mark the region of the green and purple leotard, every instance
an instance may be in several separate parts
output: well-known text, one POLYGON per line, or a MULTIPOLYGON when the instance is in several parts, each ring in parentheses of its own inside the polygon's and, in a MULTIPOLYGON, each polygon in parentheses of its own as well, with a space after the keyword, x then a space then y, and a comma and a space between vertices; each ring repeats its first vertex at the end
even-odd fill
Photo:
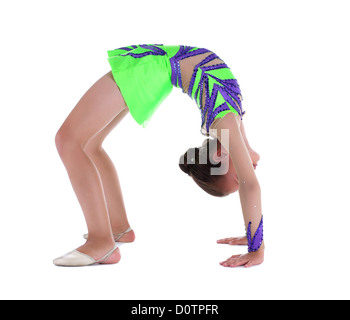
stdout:
POLYGON ((201 111, 202 119, 201 128, 206 122, 206 133, 215 119, 223 117, 227 113, 232 112, 242 117, 244 113, 241 102, 241 92, 237 81, 228 67, 224 62, 208 66, 204 65, 218 58, 223 62, 217 55, 206 49, 202 48, 186 46, 142 45, 134 45, 108 51, 108 58, 114 78, 121 91, 132 116, 136 122, 145 127, 158 107, 170 93, 174 86, 183 89, 180 65, 180 61, 192 57, 206 53, 210 53, 194 67, 187 94, 194 100, 201 111), (205 104, 202 100, 203 91, 205 95, 205 104))

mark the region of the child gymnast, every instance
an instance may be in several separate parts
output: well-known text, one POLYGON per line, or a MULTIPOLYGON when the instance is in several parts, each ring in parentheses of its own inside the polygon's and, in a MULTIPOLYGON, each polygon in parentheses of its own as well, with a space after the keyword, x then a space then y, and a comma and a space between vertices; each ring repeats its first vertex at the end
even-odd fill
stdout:
POLYGON ((89 233, 83 236, 86 240, 84 245, 54 260, 54 264, 60 266, 86 266, 96 264, 117 264, 121 257, 117 242, 133 242, 136 236, 129 224, 117 172, 111 160, 103 148, 102 143, 107 136, 129 112, 137 123, 146 127, 155 111, 169 94, 173 87, 179 87, 195 101, 201 113, 201 133, 207 137, 201 146, 189 149, 180 157, 179 164, 180 169, 187 174, 206 192, 214 196, 222 197, 238 191, 240 198, 246 230, 246 236, 229 238, 218 240, 219 244, 240 245, 248 245, 248 253, 233 256, 220 263, 224 267, 252 266, 261 264, 264 259, 263 221, 261 205, 261 190, 255 172, 260 156, 249 146, 242 120, 244 113, 242 106, 242 97, 239 85, 228 66, 213 52, 204 48, 179 45, 175 46, 153 45, 135 45, 108 51, 108 60, 112 69, 94 84, 80 100, 59 129, 55 137, 56 147, 66 169, 74 191, 84 214, 89 233))

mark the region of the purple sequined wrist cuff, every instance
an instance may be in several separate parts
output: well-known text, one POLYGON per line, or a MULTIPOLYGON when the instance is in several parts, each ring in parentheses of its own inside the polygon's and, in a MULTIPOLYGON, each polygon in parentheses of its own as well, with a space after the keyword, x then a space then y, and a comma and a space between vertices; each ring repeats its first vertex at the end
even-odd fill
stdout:
POLYGON ((251 222, 249 222, 248 227, 247 233, 248 245, 248 252, 253 252, 258 251, 261 246, 263 239, 263 216, 257 230, 256 231, 254 236, 252 240, 251 235, 251 222))

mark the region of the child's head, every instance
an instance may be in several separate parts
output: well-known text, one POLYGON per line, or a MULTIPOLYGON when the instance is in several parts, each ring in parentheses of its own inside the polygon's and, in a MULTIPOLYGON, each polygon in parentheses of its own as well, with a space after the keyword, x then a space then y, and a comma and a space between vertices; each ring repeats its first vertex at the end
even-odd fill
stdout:
POLYGON ((190 148, 180 157, 179 164, 181 170, 191 176, 198 186, 208 193, 214 196, 221 197, 225 196, 238 190, 238 180, 236 172, 228 152, 221 145, 219 140, 207 138, 199 148, 190 148))

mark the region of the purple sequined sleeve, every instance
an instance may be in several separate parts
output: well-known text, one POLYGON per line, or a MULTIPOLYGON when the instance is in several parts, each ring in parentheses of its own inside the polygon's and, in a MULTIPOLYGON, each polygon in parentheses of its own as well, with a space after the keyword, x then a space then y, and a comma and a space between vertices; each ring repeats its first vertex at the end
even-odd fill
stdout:
POLYGON ((261 246, 263 239, 263 217, 262 217, 259 225, 257 230, 256 231, 254 236, 252 240, 251 235, 251 222, 249 222, 247 231, 248 247, 248 252, 253 252, 258 251, 261 246))

